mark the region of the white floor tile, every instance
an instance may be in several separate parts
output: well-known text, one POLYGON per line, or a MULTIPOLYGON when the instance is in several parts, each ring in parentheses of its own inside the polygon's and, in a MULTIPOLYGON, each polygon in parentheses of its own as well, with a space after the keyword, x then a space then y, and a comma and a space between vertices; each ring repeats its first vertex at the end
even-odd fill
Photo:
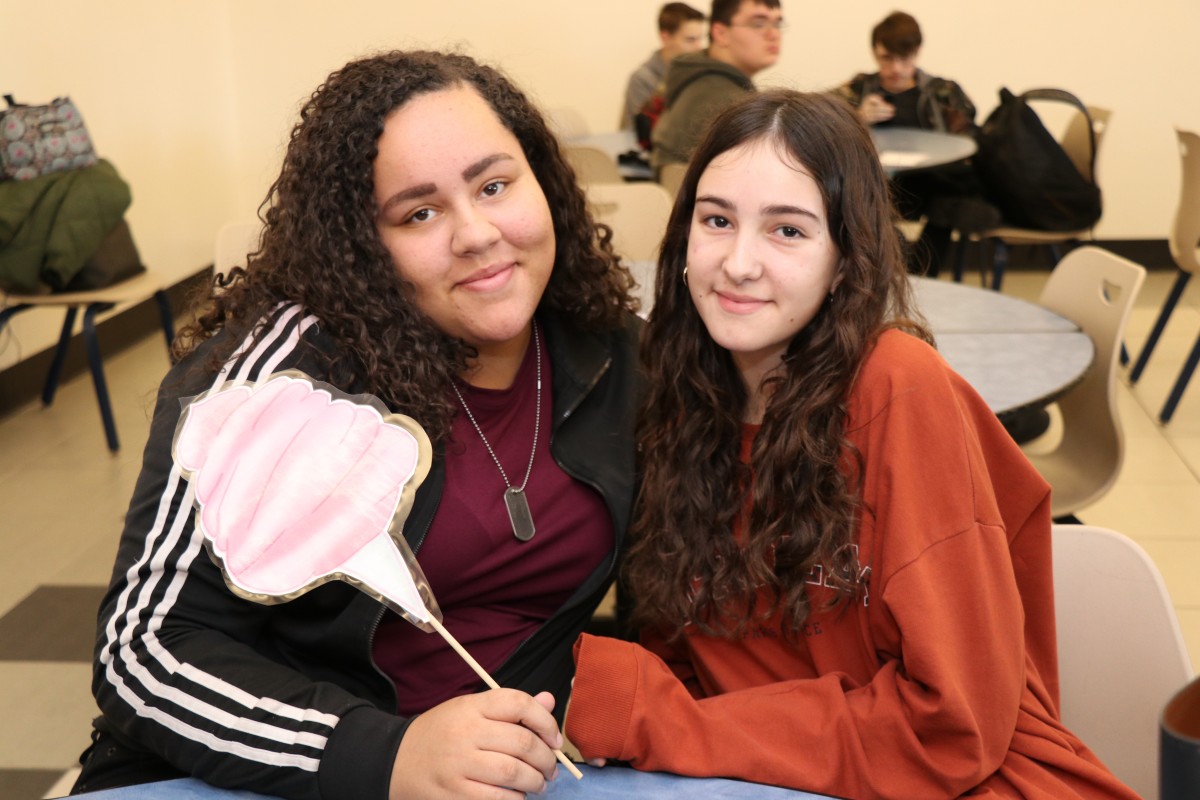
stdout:
MULTIPOLYGON (((1152 539, 1200 540, 1200 482, 1187 485, 1146 485, 1129 483, 1119 479, 1117 485, 1098 501, 1076 514, 1086 523, 1116 530, 1139 542, 1152 539)), ((1196 561, 1197 569, 1200 570, 1200 561, 1196 561)))
POLYGON ((1173 444, 1162 436, 1131 436, 1127 435, 1125 439, 1125 457, 1119 478, 1120 482, 1140 485, 1195 484, 1195 475, 1181 456, 1173 444))
POLYGON ((5 711, 6 724, 0 727, 0 768, 66 769, 77 763, 79 755, 89 742, 92 719, 98 712, 90 692, 91 667, 87 664, 0 662, 0 705, 5 711))
MULTIPOLYGON (((1200 436, 1177 436, 1169 439, 1181 457, 1188 466, 1197 480, 1200 480, 1200 436)), ((1197 524, 1200 525, 1200 519, 1197 524)))

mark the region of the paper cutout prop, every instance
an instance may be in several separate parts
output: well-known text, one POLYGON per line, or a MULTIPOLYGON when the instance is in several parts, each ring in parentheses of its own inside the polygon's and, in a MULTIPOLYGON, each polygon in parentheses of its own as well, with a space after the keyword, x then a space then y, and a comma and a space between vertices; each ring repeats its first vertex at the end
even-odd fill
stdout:
POLYGON ((265 603, 286 602, 331 579, 349 581, 427 631, 441 614, 420 568, 400 533, 418 485, 428 473, 432 450, 426 434, 414 420, 402 415, 385 415, 368 402, 353 402, 337 390, 317 387, 306 375, 281 372, 258 384, 231 385, 198 397, 183 411, 174 442, 174 460, 194 485, 198 524, 232 591, 247 599, 265 603))
MULTIPOLYGON (((500 687, 441 624, 441 612, 422 571, 401 533, 417 488, 429 471, 433 451, 425 431, 408 416, 387 413, 375 397, 352 398, 297 371, 286 371, 254 384, 228 384, 196 398, 183 410, 172 445, 175 462, 194 487, 198 526, 231 591, 245 599, 267 604, 287 602, 332 579, 348 581, 427 632, 438 632, 490 688, 500 687)), ((583 774, 557 749, 555 755, 578 780, 583 774)))

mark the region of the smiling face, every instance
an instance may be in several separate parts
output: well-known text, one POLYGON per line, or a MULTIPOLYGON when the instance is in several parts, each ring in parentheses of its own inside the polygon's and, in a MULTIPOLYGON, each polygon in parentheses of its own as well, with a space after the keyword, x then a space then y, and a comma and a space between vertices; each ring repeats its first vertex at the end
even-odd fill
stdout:
POLYGON ((549 205, 520 145, 483 98, 472 88, 458 86, 414 97, 387 117, 373 169, 376 228, 401 277, 415 288, 415 304, 440 330, 477 348, 481 359, 523 353, 529 337, 532 316, 549 281, 557 250, 549 205))
POLYGON ((782 159, 779 144, 759 138, 724 152, 712 160, 699 178, 687 249, 687 288, 709 334, 718 345, 729 350, 752 397, 758 394, 762 377, 779 365, 791 339, 815 317, 834 285, 840 255, 830 236, 826 211, 820 188, 804 166, 792 158, 782 159))

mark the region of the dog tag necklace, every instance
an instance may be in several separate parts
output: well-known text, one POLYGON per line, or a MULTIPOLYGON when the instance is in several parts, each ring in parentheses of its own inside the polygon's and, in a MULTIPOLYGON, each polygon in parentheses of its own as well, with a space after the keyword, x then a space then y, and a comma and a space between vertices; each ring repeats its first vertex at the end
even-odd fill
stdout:
POLYGON ((505 484, 504 500, 514 536, 522 542, 529 541, 534 535, 536 531, 525 490, 529 480, 536 453, 540 424, 541 397, 542 393, 540 342, 535 322, 532 330, 535 349, 536 376, 535 428, 530 458, 522 484, 518 487, 512 486, 502 465, 455 383, 450 383, 468 418, 481 438, 487 450, 500 472, 505 484))

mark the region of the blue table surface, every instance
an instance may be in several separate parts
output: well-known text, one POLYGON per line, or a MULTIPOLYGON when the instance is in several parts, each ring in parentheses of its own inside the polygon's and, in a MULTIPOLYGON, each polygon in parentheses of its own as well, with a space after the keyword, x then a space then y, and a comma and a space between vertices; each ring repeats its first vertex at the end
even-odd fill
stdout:
MULTIPOLYGON (((691 800, 695 798, 713 798, 737 800, 827 800, 827 796, 734 780, 689 778, 659 773, 648 773, 620 767, 597 769, 579 764, 584 780, 576 781, 560 766, 559 777, 549 785, 544 798, 571 798, 624 800, 631 797, 667 800, 691 800)), ((269 800, 265 796, 246 791, 218 789, 193 778, 189 778, 100 791, 81 795, 89 800, 269 800)))

